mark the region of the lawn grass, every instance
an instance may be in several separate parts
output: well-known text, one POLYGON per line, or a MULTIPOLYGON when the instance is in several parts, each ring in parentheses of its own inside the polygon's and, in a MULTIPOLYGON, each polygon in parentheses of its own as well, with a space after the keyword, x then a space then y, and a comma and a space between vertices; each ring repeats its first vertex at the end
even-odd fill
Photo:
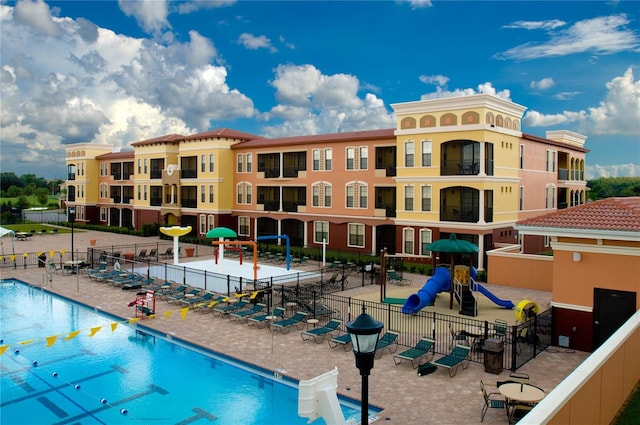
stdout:
POLYGON ((52 234, 54 228, 58 229, 56 233, 70 233, 72 229, 64 227, 52 226, 46 224, 36 223, 28 223, 26 224, 11 224, 3 225, 2 227, 12 230, 16 232, 27 232, 37 234, 41 234, 43 229, 47 234, 52 234))
POLYGON ((637 385, 634 391, 626 402, 623 406, 617 417, 612 421, 612 425, 637 425, 640 421, 640 385, 637 385))

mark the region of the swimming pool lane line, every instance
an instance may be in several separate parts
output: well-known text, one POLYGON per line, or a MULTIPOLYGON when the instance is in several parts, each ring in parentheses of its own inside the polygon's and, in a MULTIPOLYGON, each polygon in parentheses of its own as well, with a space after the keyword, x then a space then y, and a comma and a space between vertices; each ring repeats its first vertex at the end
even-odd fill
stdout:
MULTIPOLYGON (((34 372, 34 369, 38 367, 37 361, 32 361, 31 366, 25 366, 17 360, 20 356, 28 361, 24 355, 20 354, 18 349, 14 357, 10 357, 17 365, 40 381, 47 387, 48 387, 54 392, 66 399, 72 404, 82 411, 86 412, 87 415, 95 419, 99 423, 106 425, 107 424, 88 411, 82 406, 61 391, 50 384, 50 383, 34 372)), ((48 403, 45 402, 43 405, 51 410, 52 405, 58 407, 46 397, 45 398, 48 403)), ((58 409, 59 412, 52 411, 53 414, 60 417, 61 412, 66 413, 62 409, 58 409)), ((81 387, 76 388, 81 390, 81 387)), ((69 385, 73 384, 67 383, 69 385)))

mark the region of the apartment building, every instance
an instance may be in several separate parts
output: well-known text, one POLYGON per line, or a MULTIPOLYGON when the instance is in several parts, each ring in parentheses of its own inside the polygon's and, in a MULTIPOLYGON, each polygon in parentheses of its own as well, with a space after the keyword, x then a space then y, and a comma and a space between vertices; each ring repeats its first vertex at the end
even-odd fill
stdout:
MULTIPOLYGON (((68 193, 82 191, 84 197, 68 197, 68 202, 88 211, 78 220, 139 228, 145 223, 192 225, 194 236, 203 237, 210 228, 223 226, 235 229, 241 238, 250 239, 270 235, 289 235, 292 246, 319 247, 377 255, 381 248, 415 262, 430 261, 429 243, 453 233, 480 246, 480 254, 473 262, 482 270, 486 264, 485 252, 502 243, 519 242, 514 227, 516 221, 585 202, 585 136, 566 131, 549 131, 544 138, 520 132, 525 107, 489 94, 393 104, 397 128, 269 139, 225 128, 189 136, 168 135, 131 144, 132 152, 113 152, 111 146, 81 144, 67 146, 68 193), (73 180, 70 171, 96 169, 96 179, 73 180)), ((545 237, 537 245, 528 239, 531 249, 545 250, 545 237)))

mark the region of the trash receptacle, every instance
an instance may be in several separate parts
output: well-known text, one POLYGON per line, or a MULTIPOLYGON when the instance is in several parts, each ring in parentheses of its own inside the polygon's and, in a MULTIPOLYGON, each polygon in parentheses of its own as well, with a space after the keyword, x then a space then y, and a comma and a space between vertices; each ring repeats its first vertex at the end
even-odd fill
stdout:
POLYGON ((38 256, 38 267, 45 267, 46 265, 46 254, 42 253, 42 254, 38 256))
POLYGON ((504 341, 496 338, 490 338, 485 340, 483 349, 484 353, 484 364, 485 372, 494 374, 498 374, 502 373, 503 369, 504 341))

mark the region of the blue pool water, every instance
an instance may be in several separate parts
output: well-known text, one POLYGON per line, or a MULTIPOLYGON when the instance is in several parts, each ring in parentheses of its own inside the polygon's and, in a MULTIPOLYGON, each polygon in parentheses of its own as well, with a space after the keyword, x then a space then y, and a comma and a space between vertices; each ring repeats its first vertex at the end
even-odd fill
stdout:
MULTIPOLYGON (((0 284, 0 306, 2 318, 0 337, 8 348, 0 358, 0 423, 4 425, 51 424, 202 424, 232 425, 271 424, 277 425, 305 424, 306 420, 297 416, 298 391, 296 382, 224 357, 218 356, 179 342, 166 340, 159 335, 139 331, 115 318, 103 315, 85 307, 51 295, 41 290, 13 280, 2 280, 0 284), (47 337, 59 335, 47 349, 47 337), (65 340, 72 331, 82 331, 74 338, 65 340), (101 328, 93 336, 89 336, 96 328, 101 328)), ((359 405, 340 399, 346 419, 359 417, 359 405)), ((324 424, 320 418, 315 423, 324 424)))

